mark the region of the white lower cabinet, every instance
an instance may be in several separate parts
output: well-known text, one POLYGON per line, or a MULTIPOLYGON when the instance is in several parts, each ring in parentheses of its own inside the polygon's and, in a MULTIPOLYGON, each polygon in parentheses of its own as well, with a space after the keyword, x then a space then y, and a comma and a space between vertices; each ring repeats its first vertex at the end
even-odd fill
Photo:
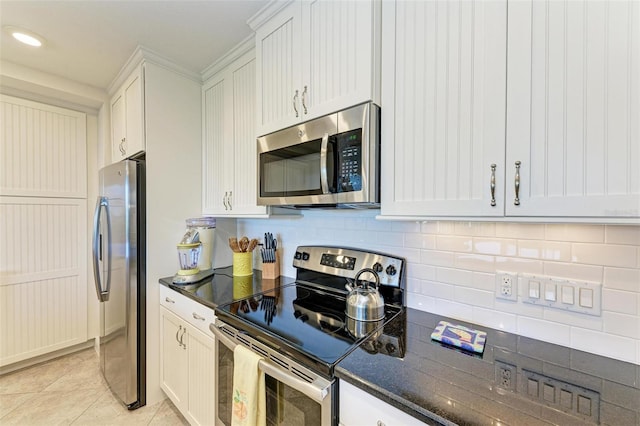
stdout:
POLYGON ((161 382, 161 387, 177 408, 192 425, 215 425, 215 343, 214 338, 207 326, 213 321, 213 310, 199 304, 166 287, 161 287, 161 382))
POLYGON ((380 426, 386 426, 401 425, 405 426, 420 425, 424 425, 424 423, 352 385, 341 380, 339 386, 339 424, 343 426, 359 426, 363 425, 380 426))

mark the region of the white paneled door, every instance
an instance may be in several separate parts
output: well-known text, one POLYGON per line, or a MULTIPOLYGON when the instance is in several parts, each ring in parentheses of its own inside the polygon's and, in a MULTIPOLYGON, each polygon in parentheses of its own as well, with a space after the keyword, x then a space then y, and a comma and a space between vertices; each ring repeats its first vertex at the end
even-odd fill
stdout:
POLYGON ((509 32, 507 108, 507 165, 506 216, 545 216, 551 211, 556 216, 581 217, 640 217, 640 69, 640 2, 630 1, 520 1, 509 4, 509 32), (516 161, 520 161, 519 180, 519 206, 515 202, 516 161))
POLYGON ((82 113, 6 96, 0 96, 0 116, 2 123, 0 141, 0 367, 86 341, 87 337, 87 259, 86 116, 82 113))

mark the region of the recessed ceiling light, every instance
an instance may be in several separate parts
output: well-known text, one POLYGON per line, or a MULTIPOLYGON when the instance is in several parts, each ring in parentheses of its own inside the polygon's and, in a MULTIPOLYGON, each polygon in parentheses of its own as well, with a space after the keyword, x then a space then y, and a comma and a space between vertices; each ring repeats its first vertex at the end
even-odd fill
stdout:
POLYGON ((15 39, 27 45, 35 47, 39 47, 43 45, 44 39, 38 35, 28 30, 16 27, 10 26, 5 26, 4 29, 7 33, 11 34, 15 39))

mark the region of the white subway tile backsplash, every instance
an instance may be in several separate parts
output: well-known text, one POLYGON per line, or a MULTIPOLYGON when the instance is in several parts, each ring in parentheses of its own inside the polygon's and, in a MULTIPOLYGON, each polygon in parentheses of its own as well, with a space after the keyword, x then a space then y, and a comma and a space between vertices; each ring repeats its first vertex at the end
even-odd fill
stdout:
POLYGON ((434 281, 424 281, 422 285, 422 294, 429 296, 438 298, 443 299, 453 300, 455 293, 455 286, 450 284, 446 284, 434 281))
POLYGON ((566 325, 599 331, 603 331, 603 321, 602 317, 583 314, 578 314, 568 311, 550 308, 544 308, 543 319, 566 325))
POLYGON ((545 225, 543 224, 510 223, 496 223, 496 237, 519 239, 544 239, 545 233, 545 225))
POLYGON ((471 271, 451 268, 444 268, 440 267, 436 269, 436 281, 457 285, 466 286, 471 286, 472 284, 473 273, 471 271))
POLYGON ((546 261, 548 262, 544 262, 544 275, 561 278, 595 282, 602 282, 603 278, 603 272, 604 268, 601 266, 574 264, 575 263, 553 262, 546 261))
MULTIPOLYGON (((639 306, 640 294, 631 292, 615 290, 604 288, 602 291, 602 310, 612 312, 640 316, 640 304, 639 306)), ((640 323, 640 318, 635 319, 640 323)))
MULTIPOLYGON (((638 355, 637 352, 638 346, 636 340, 611 334, 606 332, 602 332, 573 327, 571 331, 570 347, 588 352, 629 362, 637 362, 638 355)), ((567 345, 565 341, 564 345, 567 345)))
POLYGON ((475 222, 454 222, 454 233, 457 235, 480 236, 481 237, 495 237, 495 223, 475 222))
POLYGON ((604 243, 604 225, 591 225, 569 224, 547 224, 545 227, 545 239, 553 241, 577 242, 598 243, 604 243))
POLYGON ((640 364, 640 301, 640 226, 572 224, 535 224, 519 223, 416 221, 400 222, 375 220, 376 211, 303 211, 300 219, 238 220, 238 233, 259 237, 268 231, 276 234, 282 247, 283 273, 288 276, 296 275, 291 260, 295 247, 302 244, 342 245, 391 253, 407 258, 407 303, 410 307, 517 333, 558 344, 640 364), (549 276, 581 281, 602 282, 602 316, 598 317, 546 308, 522 302, 523 288, 519 289, 518 303, 495 298, 495 271, 549 276))
POLYGON ((515 256, 517 253, 517 240, 510 239, 480 238, 477 237, 473 239, 473 249, 476 253, 493 255, 510 256, 515 256))
POLYGON ((455 286, 455 294, 454 299, 456 302, 463 303, 468 305, 486 308, 494 308, 494 298, 495 300, 494 292, 485 291, 461 286, 455 286))
POLYGON ((571 261, 571 244, 566 243, 530 240, 518 240, 518 255, 525 258, 530 258, 559 261, 571 261))
POLYGON ((425 221, 421 223, 421 232, 427 234, 437 234, 438 232, 438 227, 440 222, 434 221, 425 221))
POLYGON ((452 267, 454 266, 454 261, 455 255, 451 252, 438 251, 432 250, 421 250, 421 261, 426 264, 435 266, 452 267))
POLYGON ((451 317, 456 319, 463 320, 467 320, 472 317, 473 311, 473 307, 467 304, 454 302, 449 300, 441 299, 434 299, 434 307, 429 311, 437 314, 451 317))
POLYGON ((491 273, 473 272, 473 287, 482 290, 491 291, 495 291, 495 274, 491 273))
POLYGON ((493 309, 488 309, 480 307, 473 307, 473 315, 472 322, 485 326, 501 330, 513 333, 517 332, 517 316, 513 314, 498 312, 493 309))
POLYGON ((461 269, 466 269, 470 271, 495 272, 495 258, 492 256, 478 254, 464 253, 456 253, 454 257, 454 267, 461 269))
POLYGON ((424 280, 435 280, 436 272, 436 267, 419 263, 409 263, 406 269, 407 277, 409 277, 424 280))
POLYGON ((604 270, 604 287, 607 288, 623 290, 640 293, 640 269, 612 268, 605 267, 604 270))
POLYGON ((393 221, 389 223, 391 223, 391 231, 395 232, 404 233, 421 233, 421 222, 411 221, 401 221, 397 222, 393 221))
POLYGON ((436 299, 432 297, 426 296, 419 294, 411 294, 407 298, 407 307, 423 311, 434 312, 436 304, 436 299))
POLYGON ((625 337, 636 339, 640 339, 640 322, 637 315, 630 315, 611 312, 603 312, 604 325, 604 331, 608 333, 625 337))
POLYGON ((496 270, 518 273, 535 274, 542 274, 543 270, 543 262, 539 260, 513 257, 503 257, 499 256, 495 258, 496 270))
POLYGON ((408 247, 426 249, 436 249, 436 239, 435 235, 431 235, 416 233, 405 233, 404 236, 405 246, 408 247))
POLYGON ((637 247, 633 246, 623 245, 595 244, 579 243, 574 243, 572 247, 572 261, 577 263, 621 267, 636 267, 637 259, 637 247))
POLYGON ((640 246, 640 226, 611 225, 607 225, 605 229, 605 240, 607 244, 622 244, 640 246))
POLYGON ((443 251, 470 252, 473 248, 472 241, 471 237, 463 236, 439 235, 436 238, 436 249, 443 251))
POLYGON ((519 316, 517 322, 517 333, 525 336, 544 340, 553 343, 566 346, 571 340, 571 327, 567 325, 541 319, 519 316))

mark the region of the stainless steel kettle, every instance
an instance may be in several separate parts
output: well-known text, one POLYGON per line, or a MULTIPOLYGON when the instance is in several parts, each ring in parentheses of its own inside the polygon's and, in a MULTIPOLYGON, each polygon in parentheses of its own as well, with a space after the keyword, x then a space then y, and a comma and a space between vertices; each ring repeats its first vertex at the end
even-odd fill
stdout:
POLYGON ((349 292, 346 299, 346 315, 350 318, 359 321, 381 321, 384 317, 384 300, 378 289, 380 282, 379 275, 372 269, 366 268, 359 271, 354 278, 354 287, 348 284, 345 286, 349 292), (370 287, 368 282, 362 286, 359 282, 359 277, 366 272, 371 273, 375 279, 375 287, 370 287))

